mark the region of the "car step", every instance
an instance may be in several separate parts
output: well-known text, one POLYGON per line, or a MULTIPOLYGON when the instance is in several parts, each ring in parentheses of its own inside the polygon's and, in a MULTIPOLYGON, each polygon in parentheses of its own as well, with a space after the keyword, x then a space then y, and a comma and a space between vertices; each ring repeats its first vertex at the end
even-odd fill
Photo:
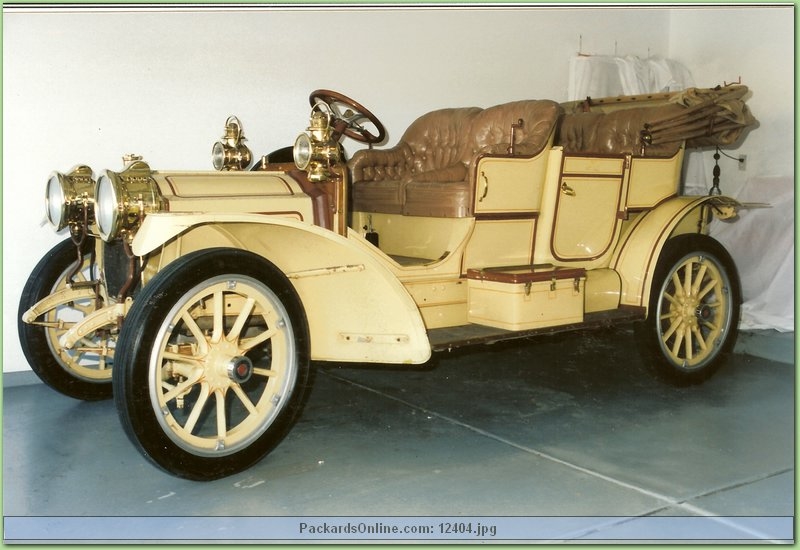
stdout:
POLYGON ((642 320, 646 317, 644 308, 632 307, 623 307, 613 310, 585 314, 583 322, 526 330, 514 331, 474 324, 433 329, 428 331, 429 341, 433 352, 447 351, 467 346, 492 344, 505 341, 586 329, 594 329, 615 326, 621 324, 642 320))

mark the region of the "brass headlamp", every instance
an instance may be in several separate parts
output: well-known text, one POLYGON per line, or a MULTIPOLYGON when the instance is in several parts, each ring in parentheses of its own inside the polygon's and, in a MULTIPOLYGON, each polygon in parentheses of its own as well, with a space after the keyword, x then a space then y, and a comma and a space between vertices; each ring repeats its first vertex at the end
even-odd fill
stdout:
POLYGON ((313 182, 326 181, 331 175, 331 167, 341 159, 338 142, 332 138, 332 130, 330 124, 330 115, 319 111, 313 111, 307 133, 300 134, 294 143, 293 154, 294 162, 298 169, 307 171, 309 180, 313 182))
POLYGON ((215 170, 236 171, 247 169, 252 159, 252 154, 248 147, 242 143, 247 140, 244 136, 241 124, 237 117, 231 115, 226 121, 225 132, 220 141, 216 142, 213 146, 212 151, 212 162, 215 170))
POLYGON ((138 228, 147 214, 164 210, 164 201, 152 176, 150 166, 138 157, 132 156, 125 158, 127 165, 122 172, 105 171, 97 180, 95 195, 95 217, 100 237, 105 241, 109 242, 123 235, 132 235, 138 228))
POLYGON ((69 226, 72 233, 78 233, 94 223, 94 200, 95 182, 92 178, 93 174, 92 169, 85 165, 77 165, 67 175, 56 171, 49 178, 46 187, 46 210, 48 221, 58 231, 69 226))

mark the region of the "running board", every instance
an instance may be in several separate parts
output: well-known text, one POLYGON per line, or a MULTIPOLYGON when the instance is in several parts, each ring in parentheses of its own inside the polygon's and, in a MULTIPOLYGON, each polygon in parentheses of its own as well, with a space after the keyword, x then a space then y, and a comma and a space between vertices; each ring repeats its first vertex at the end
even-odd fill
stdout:
POLYGON ((492 344, 504 341, 527 338, 539 335, 547 335, 586 329, 606 328, 622 324, 643 320, 645 316, 645 308, 629 307, 613 310, 584 314, 584 322, 518 331, 513 331, 474 324, 428 330, 428 336, 432 351, 436 352, 445 351, 467 346, 492 344))

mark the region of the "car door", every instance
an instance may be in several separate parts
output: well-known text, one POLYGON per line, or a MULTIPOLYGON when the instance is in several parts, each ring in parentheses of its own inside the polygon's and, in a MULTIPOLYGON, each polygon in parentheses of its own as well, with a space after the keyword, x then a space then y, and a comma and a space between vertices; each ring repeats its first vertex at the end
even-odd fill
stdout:
POLYGON ((625 212, 624 208, 627 191, 630 156, 586 157, 588 156, 564 156, 556 201, 551 242, 551 252, 554 259, 562 262, 595 261, 601 263, 613 250, 625 212))

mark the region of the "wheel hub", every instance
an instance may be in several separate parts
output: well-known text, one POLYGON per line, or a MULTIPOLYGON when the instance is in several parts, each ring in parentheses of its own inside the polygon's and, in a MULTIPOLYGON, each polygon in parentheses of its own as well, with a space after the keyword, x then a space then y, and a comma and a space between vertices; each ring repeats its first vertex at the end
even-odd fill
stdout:
POLYGON ((704 320, 709 317, 703 317, 704 314, 710 317, 710 308, 707 306, 699 304, 699 301, 695 297, 687 296, 684 299, 678 312, 680 318, 683 323, 690 326, 696 326, 698 319, 704 320))
POLYGON ((228 377, 235 383, 242 384, 249 380, 253 373, 253 363, 247 356, 235 356, 229 361, 226 368, 228 377))
POLYGON ((212 392, 219 390, 226 391, 233 383, 240 383, 239 379, 246 381, 252 375, 253 367, 252 362, 246 357, 239 355, 240 352, 235 345, 223 338, 219 343, 210 342, 209 354, 204 358, 204 378, 212 392))
POLYGON ((703 321, 707 321, 711 319, 713 314, 712 308, 706 304, 699 306, 696 310, 696 316, 699 320, 703 321))

